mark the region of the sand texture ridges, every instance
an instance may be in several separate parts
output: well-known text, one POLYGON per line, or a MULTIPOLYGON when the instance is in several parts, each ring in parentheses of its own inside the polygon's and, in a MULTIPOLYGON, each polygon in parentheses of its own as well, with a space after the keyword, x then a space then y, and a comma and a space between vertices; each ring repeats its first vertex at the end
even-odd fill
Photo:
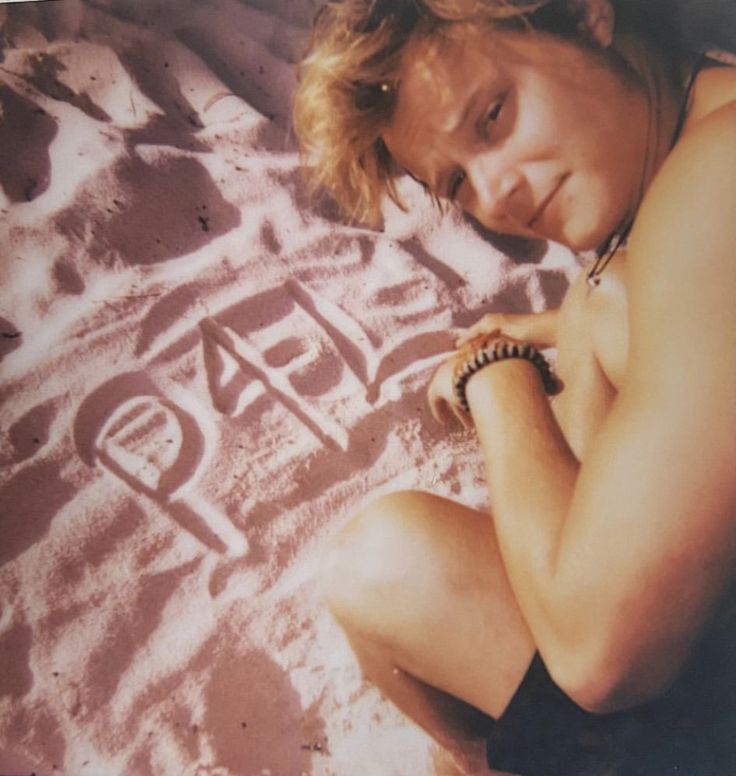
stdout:
POLYGON ((440 219, 416 187, 404 184, 412 215, 388 205, 383 233, 340 224, 333 207, 308 203, 288 122, 295 66, 314 7, 310 1, 68 0, 1 8, 3 60, 0 70, 0 288, 0 531, 0 772, 105 776, 161 774, 227 776, 413 776, 431 771, 428 742, 362 682, 347 646, 319 599, 315 584, 321 546, 368 494, 403 487, 425 488, 477 505, 487 504, 482 472, 473 437, 434 425, 424 399, 425 384, 459 329, 490 309, 531 310, 558 302, 575 265, 566 253, 481 234, 452 214, 440 219))

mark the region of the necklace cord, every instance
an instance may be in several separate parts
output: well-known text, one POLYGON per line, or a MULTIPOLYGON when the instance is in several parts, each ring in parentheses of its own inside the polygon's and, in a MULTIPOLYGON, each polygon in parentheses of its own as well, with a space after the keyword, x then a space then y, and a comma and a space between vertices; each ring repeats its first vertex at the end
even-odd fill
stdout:
MULTIPOLYGON (((600 277, 610 262, 630 235, 634 222, 634 218, 630 217, 624 223, 606 242, 603 248, 599 252, 593 265, 586 278, 589 285, 597 287, 600 283, 600 277)), ((683 98, 678 114, 669 148, 670 152, 680 138, 689 110, 694 85, 698 74, 707 56, 703 52, 694 64, 685 87, 683 98)), ((650 131, 651 120, 648 124, 648 136, 650 131)), ((646 175, 646 168, 643 173, 646 175)))

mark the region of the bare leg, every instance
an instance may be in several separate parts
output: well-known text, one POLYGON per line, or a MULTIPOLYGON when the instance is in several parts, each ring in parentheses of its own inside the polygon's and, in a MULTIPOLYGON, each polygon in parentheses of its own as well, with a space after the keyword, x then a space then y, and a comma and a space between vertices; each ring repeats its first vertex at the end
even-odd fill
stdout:
POLYGON ((483 760, 483 740, 491 718, 498 718, 512 698, 535 652, 534 643, 511 590, 495 540, 491 516, 427 493, 405 492, 385 497, 363 511, 337 536, 328 553, 323 574, 324 590, 330 607, 346 633, 365 672, 384 694, 442 745, 466 756, 468 764, 477 769, 483 760))
POLYGON ((352 637, 350 641, 366 678, 378 687, 384 695, 455 757, 462 772, 474 773, 485 766, 485 739, 494 720, 478 709, 447 693, 418 679, 403 669, 395 666, 385 648, 372 643, 367 639, 352 637))

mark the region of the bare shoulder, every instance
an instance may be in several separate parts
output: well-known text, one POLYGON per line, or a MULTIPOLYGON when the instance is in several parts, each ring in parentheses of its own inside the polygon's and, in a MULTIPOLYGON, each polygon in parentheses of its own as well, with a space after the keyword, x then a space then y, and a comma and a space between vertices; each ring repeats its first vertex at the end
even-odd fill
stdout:
POLYGON ((736 67, 717 66, 704 69, 697 77, 693 97, 693 102, 689 116, 684 128, 685 135, 703 118, 726 104, 736 101, 736 67))
POLYGON ((732 217, 736 209, 736 67, 713 67, 701 71, 697 78, 691 110, 679 140, 657 174, 644 199, 632 237, 630 254, 646 279, 665 271, 671 276, 681 261, 683 273, 689 272, 689 262, 696 262, 700 269, 713 268, 714 263, 725 262, 736 268, 736 257, 734 253, 736 220, 732 217))
POLYGON ((644 199, 630 242, 629 262, 651 280, 651 273, 677 278, 679 271, 690 275, 692 281, 695 271, 704 276, 726 271, 732 276, 736 261, 736 220, 733 216, 736 210, 736 99, 722 104, 690 125, 657 174, 644 199))
POLYGON ((631 362, 654 377, 653 366, 664 382, 676 380, 681 389, 689 383, 694 391, 706 391, 716 372, 721 376, 720 384, 730 392, 722 397, 731 404, 736 375, 736 245, 736 101, 727 101, 693 123, 662 166, 646 195, 630 241, 627 272, 631 329, 631 362), (689 369, 683 379, 683 353, 687 358, 689 369))

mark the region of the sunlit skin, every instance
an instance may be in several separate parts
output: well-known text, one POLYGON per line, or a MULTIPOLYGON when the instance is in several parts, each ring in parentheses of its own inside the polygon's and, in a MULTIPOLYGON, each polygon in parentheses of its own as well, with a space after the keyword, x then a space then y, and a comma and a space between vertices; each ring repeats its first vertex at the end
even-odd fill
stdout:
MULTIPOLYGON (((364 509, 336 538, 325 563, 324 584, 330 606, 345 630, 365 672, 387 696, 445 746, 464 755, 464 772, 481 772, 483 727, 470 707, 496 718, 503 713, 537 650, 556 682, 579 706, 602 713, 629 708, 659 695, 675 680, 703 626, 732 582, 736 558, 736 303, 736 161, 736 71, 729 69, 699 73, 683 132, 673 152, 669 148, 679 105, 663 98, 654 117, 644 94, 601 65, 601 57, 557 40, 498 33, 483 40, 458 34, 457 41, 414 41, 406 50, 396 113, 383 138, 397 162, 439 196, 451 198, 490 229, 558 240, 576 249, 596 248, 628 217, 637 215, 629 244, 605 270, 599 286, 591 290, 580 275, 559 310, 537 315, 487 315, 460 338, 459 344, 477 333, 498 331, 514 339, 557 348, 563 392, 550 403, 531 364, 513 359, 480 370, 467 384, 471 415, 464 415, 453 394, 453 358, 439 368, 429 387, 429 401, 438 420, 457 418, 474 429, 486 462, 493 516, 426 493, 406 492, 389 495, 364 509)), ((592 7, 608 8, 604 0, 586 0, 592 7)), ((608 46, 611 35, 598 35, 600 46, 608 46)))
POLYGON ((675 107, 665 99, 663 115, 654 117, 640 84, 626 83, 601 60, 551 35, 470 31, 459 25, 445 39, 416 41, 408 47, 399 79, 397 109, 383 137, 394 159, 437 196, 454 201, 488 228, 501 232, 552 239, 578 250, 597 248, 634 211, 652 174, 666 151, 675 121, 675 107))

